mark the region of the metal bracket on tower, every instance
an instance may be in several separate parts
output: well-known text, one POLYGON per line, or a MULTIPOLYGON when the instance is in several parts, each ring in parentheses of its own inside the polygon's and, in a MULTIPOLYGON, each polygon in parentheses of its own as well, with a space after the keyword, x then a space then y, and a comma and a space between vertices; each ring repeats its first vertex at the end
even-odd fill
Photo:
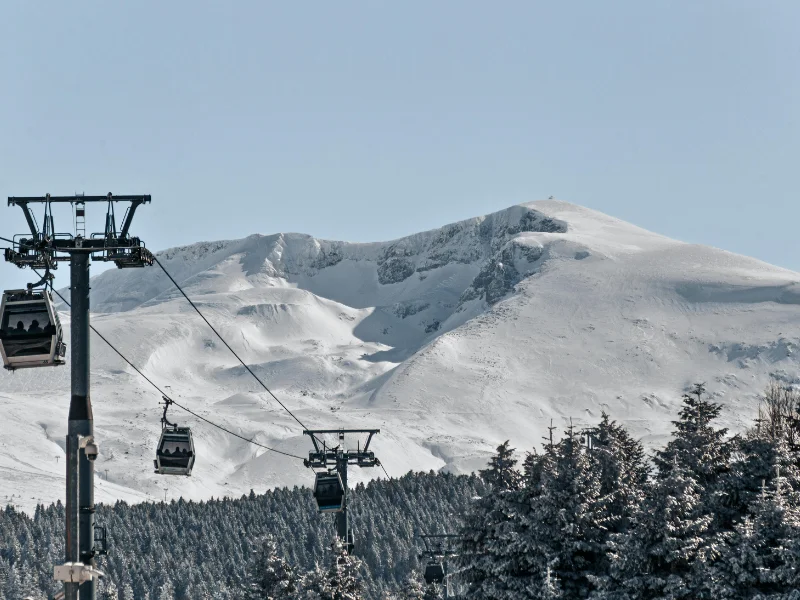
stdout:
POLYGON ((106 526, 95 525, 94 530, 94 540, 93 555, 107 555, 108 548, 107 535, 107 530, 106 526))
POLYGON ((61 581, 67 583, 82 583, 106 576, 103 572, 93 567, 84 564, 80 562, 67 562, 62 565, 56 565, 54 568, 54 580, 61 581))
POLYGON ((309 453, 309 459, 304 461, 305 467, 318 468, 327 468, 337 466, 342 458, 349 464, 361 467, 370 467, 379 466, 380 462, 375 456, 374 452, 368 451, 373 436, 380 433, 380 429, 337 429, 333 430, 304 430, 303 433, 310 436, 315 450, 309 453), (341 449, 345 434, 369 434, 363 448, 359 447, 354 450, 346 450, 341 449), (336 434, 340 442, 338 446, 331 448, 324 444, 318 436, 336 434))

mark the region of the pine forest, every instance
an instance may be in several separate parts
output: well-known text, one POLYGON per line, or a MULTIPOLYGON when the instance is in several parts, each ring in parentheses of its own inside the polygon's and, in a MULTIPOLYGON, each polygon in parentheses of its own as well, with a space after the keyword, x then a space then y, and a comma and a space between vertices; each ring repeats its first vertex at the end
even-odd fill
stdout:
MULTIPOLYGON (((308 488, 279 489, 236 499, 99 506, 95 520, 108 531, 108 554, 98 561, 104 574, 98 597, 109 600, 236 599, 380 600, 466 598, 479 600, 576 599, 613 600, 719 599, 800 600, 800 409, 797 392, 774 384, 766 390, 761 407, 748 430, 735 436, 715 424, 723 408, 709 398, 701 384, 685 393, 670 438, 664 446, 650 453, 610 416, 604 414, 592 428, 556 427, 538 448, 516 449, 503 442, 480 473, 469 476, 420 472, 355 487, 349 498, 356 545, 352 553, 336 538, 331 517, 319 514, 308 488), (453 533, 452 552, 426 555, 419 535, 453 533), (443 583, 425 584, 427 566, 444 563, 447 575, 443 583)), ((0 515, 0 596, 6 600, 51 599, 60 591, 51 571, 64 555, 64 508, 59 504, 38 508, 32 517, 8 507, 0 515)))

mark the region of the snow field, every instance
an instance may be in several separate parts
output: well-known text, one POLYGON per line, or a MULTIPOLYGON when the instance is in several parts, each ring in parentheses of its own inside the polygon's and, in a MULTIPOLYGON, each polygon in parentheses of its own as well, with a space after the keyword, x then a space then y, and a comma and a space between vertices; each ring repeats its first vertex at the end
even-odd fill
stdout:
MULTIPOLYGON (((387 243, 357 244, 319 240, 300 234, 281 234, 199 244, 160 252, 158 257, 234 349, 309 428, 381 427, 372 446, 392 476, 413 470, 444 469, 465 473, 482 467, 489 453, 506 438, 522 450, 539 445, 551 421, 557 428, 596 422, 604 410, 649 444, 661 443, 676 416, 682 392, 701 380, 724 406, 721 423, 737 431, 753 420, 760 392, 772 376, 789 384, 800 381, 795 347, 800 343, 800 275, 743 256, 671 240, 588 209, 558 201, 534 202, 387 243)), ((311 446, 300 425, 260 388, 157 268, 105 272, 92 281, 93 324, 133 362, 181 404, 243 436, 301 457, 311 446)), ((274 486, 310 484, 311 474, 300 461, 268 452, 175 410, 170 418, 193 427, 198 457, 191 479, 153 475, 152 460, 160 426, 159 394, 93 336, 92 395, 101 454, 96 463, 99 501, 152 499, 181 496, 194 499, 241 494, 274 486)), ((0 493, 25 509, 63 497, 63 450, 69 392, 69 367, 0 373, 0 400, 5 408, 0 445, 0 493)), ((382 469, 351 470, 351 483, 383 475, 382 469)))

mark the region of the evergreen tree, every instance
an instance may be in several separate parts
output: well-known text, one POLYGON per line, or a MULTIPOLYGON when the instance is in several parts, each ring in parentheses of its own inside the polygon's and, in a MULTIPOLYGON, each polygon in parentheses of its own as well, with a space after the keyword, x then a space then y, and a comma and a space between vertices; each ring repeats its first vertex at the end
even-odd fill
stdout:
POLYGON ((553 576, 550 568, 548 567, 545 572, 544 580, 532 590, 531 597, 540 600, 550 600, 564 597, 557 577, 553 576))
POLYGON ((800 512, 797 501, 797 494, 789 490, 786 479, 778 476, 772 490, 763 489, 760 495, 753 501, 748 517, 736 525, 732 534, 720 536, 719 542, 723 545, 720 558, 708 567, 706 581, 713 598, 736 600, 750 599, 759 595, 784 597, 800 586, 800 574, 796 568, 800 559, 800 512))
POLYGON ((158 591, 157 600, 174 600, 175 596, 175 593, 173 585, 170 581, 168 581, 161 585, 158 591))
POLYGON ((104 583, 101 591, 99 595, 101 600, 120 600, 119 598, 118 589, 114 582, 109 581, 104 583))
POLYGON ((277 545, 273 536, 266 536, 261 542, 260 547, 252 553, 254 554, 249 571, 249 580, 243 597, 247 600, 281 600, 293 598, 297 590, 298 579, 293 568, 277 553, 277 545))
POLYGON ((413 570, 408 578, 404 587, 397 600, 438 600, 442 598, 442 586, 435 584, 426 584, 418 571, 413 570))
POLYGON ((641 442, 632 438, 626 430, 615 422, 604 412, 597 427, 585 433, 587 446, 590 450, 589 457, 598 473, 600 484, 600 497, 605 499, 606 515, 604 526, 608 532, 619 533, 627 531, 633 511, 640 505, 646 495, 650 468, 641 442))
POLYGON ((351 556, 348 552, 345 544, 337 538, 332 545, 333 559, 329 568, 325 570, 318 568, 307 578, 305 586, 305 597, 309 600, 364 600, 364 587, 360 573, 363 564, 357 557, 351 556))
POLYGON ((414 569, 410 574, 400 595, 397 600, 423 600, 425 593, 425 586, 422 581, 420 573, 414 569))
POLYGON ((7 575, 5 588, 3 598, 13 599, 15 600, 22 597, 23 589, 20 575, 16 567, 12 567, 9 571, 7 575))
POLYGON ((132 587, 130 583, 126 582, 122 589, 122 594, 120 600, 135 600, 134 593, 132 587))
POLYGON ((326 581, 326 576, 325 569, 317 563, 313 569, 304 575, 301 584, 301 592, 299 597, 305 600, 321 600, 325 591, 326 581))
POLYGON ((514 456, 514 451, 507 440, 497 448, 496 454, 492 456, 486 469, 480 471, 481 478, 489 485, 488 492, 472 504, 465 518, 465 523, 461 532, 461 577, 468 587, 467 596, 476 600, 488 600, 502 597, 497 589, 501 572, 509 569, 505 564, 508 559, 507 535, 511 529, 512 505, 516 500, 513 496, 520 488, 522 477, 516 469, 517 460, 514 456))
POLYGON ((601 574, 605 560, 606 523, 608 510, 608 498, 601 495, 601 472, 597 467, 598 461, 592 459, 571 428, 567 436, 546 453, 542 463, 540 484, 529 499, 531 509, 522 520, 522 527, 517 536, 518 544, 509 539, 509 553, 515 560, 509 564, 517 566, 502 582, 506 598, 526 598, 530 590, 534 590, 534 597, 587 598, 592 589, 590 579, 601 574))
POLYGON ((731 450, 731 444, 726 441, 727 429, 715 429, 711 423, 720 415, 721 405, 705 400, 705 389, 703 384, 695 384, 691 392, 683 395, 683 407, 680 412, 678 421, 672 421, 675 428, 671 439, 663 450, 658 451, 653 458, 660 478, 668 477, 674 468, 678 467, 694 478, 703 491, 708 493, 712 492, 720 476, 728 470, 731 450))
MULTIPOLYGON (((402 585, 419 562, 412 542, 415 530, 435 530, 446 520, 465 514, 457 575, 466 586, 464 597, 480 600, 522 600, 550 598, 608 600, 714 599, 749 600, 800 597, 800 527, 800 474, 797 435, 792 443, 787 432, 797 410, 784 417, 788 400, 782 397, 755 429, 730 440, 713 424, 720 407, 706 400, 702 387, 687 395, 671 441, 656 456, 655 481, 648 481, 648 467, 641 445, 605 415, 582 441, 572 430, 562 441, 548 443, 542 453, 527 454, 519 474, 513 449, 503 443, 478 478, 414 473, 391 482, 360 484, 353 489, 352 517, 360 531, 357 542, 363 566, 337 543, 332 564, 325 543, 333 531, 330 519, 319 518, 308 489, 279 489, 234 500, 98 506, 98 515, 114 533, 113 552, 101 559, 101 569, 108 574, 100 589, 99 600, 231 600, 242 597, 344 600, 385 598, 427 600, 440 597, 441 589, 425 585, 417 578, 402 585), (325 563, 300 582, 287 561, 303 571, 316 563, 325 563), (277 556, 275 540, 280 540, 284 560, 277 556)), ((63 557, 64 505, 37 508, 33 517, 9 508, 0 512, 0 599, 51 598, 61 587, 52 581, 52 565, 63 557)))
POLYGON ((775 475, 780 473, 786 493, 800 493, 800 470, 798 466, 798 452, 791 449, 784 429, 775 435, 774 422, 772 428, 761 424, 733 440, 733 452, 729 471, 721 477, 719 488, 721 492, 722 501, 717 503, 717 519, 722 528, 730 530, 751 512, 749 508, 761 494, 765 484, 775 485, 775 475))
POLYGON ((627 532, 611 535, 608 544, 611 562, 608 576, 598 580, 599 590, 592 597, 604 600, 645 600, 656 599, 703 598, 704 583, 699 566, 708 559, 710 552, 709 531, 712 519, 702 505, 701 488, 683 466, 676 464, 669 470, 669 474, 657 482, 649 496, 634 513, 631 526, 627 532))
POLYGON ((422 600, 441 600, 443 597, 443 588, 441 585, 434 583, 425 586, 424 594, 422 600))
POLYGON ((518 489, 521 481, 520 473, 516 470, 517 460, 514 456, 515 449, 509 447, 509 442, 508 440, 496 448, 496 453, 490 459, 487 468, 479 472, 483 480, 495 491, 499 491, 514 490, 518 489))

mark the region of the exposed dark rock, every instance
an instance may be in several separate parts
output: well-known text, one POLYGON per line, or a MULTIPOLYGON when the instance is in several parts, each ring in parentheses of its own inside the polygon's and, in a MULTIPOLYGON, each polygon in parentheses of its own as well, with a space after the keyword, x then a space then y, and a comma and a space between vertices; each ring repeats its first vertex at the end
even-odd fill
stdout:
POLYGON ((542 257, 543 251, 542 247, 513 243, 507 246, 487 262, 473 281, 471 285, 461 296, 460 304, 478 298, 484 298, 489 305, 496 303, 514 289, 514 286, 524 278, 535 272, 537 262, 542 257), (520 262, 527 263, 527 267, 521 273, 516 266, 520 262))
POLYGON ((434 320, 434 321, 427 325, 425 329, 426 334, 427 333, 431 333, 438 330, 439 329, 441 324, 439 320, 434 320))
POLYGON ((405 301, 397 304, 393 306, 393 311, 396 316, 402 319, 412 316, 428 308, 430 304, 426 302, 414 301, 405 301))
POLYGON ((377 270, 379 283, 384 285, 401 282, 415 273, 415 267, 411 261, 403 257, 390 257, 379 261, 377 270))
POLYGON ((328 248, 321 246, 319 253, 312 266, 316 269, 322 269, 336 265, 343 260, 342 243, 340 242, 332 242, 328 248))

